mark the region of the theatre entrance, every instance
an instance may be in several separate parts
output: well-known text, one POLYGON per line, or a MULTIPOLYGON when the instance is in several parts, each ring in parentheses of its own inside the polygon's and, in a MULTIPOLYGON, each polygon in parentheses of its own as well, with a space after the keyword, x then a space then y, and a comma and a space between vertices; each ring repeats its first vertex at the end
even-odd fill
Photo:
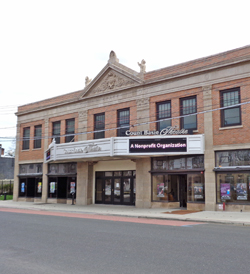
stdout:
POLYGON ((107 172, 96 172, 95 195, 95 203, 107 204, 130 205, 135 205, 136 184, 135 171, 109 171, 107 172))

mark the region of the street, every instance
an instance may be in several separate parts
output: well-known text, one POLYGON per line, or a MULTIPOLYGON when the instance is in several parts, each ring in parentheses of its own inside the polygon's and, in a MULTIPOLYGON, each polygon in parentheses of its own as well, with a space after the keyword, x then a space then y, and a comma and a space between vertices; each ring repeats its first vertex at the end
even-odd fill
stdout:
MULTIPOLYGON (((188 273, 193 274, 204 273, 248 273, 249 269, 248 262, 250 241, 249 237, 250 227, 244 226, 211 224, 205 223, 178 222, 166 221, 161 224, 155 224, 153 220, 147 223, 140 223, 140 219, 134 217, 134 222, 124 219, 116 221, 115 217, 111 220, 105 218, 101 219, 60 216, 55 216, 33 214, 28 214, 13 212, 0 212, 0 233, 1 237, 0 256, 1 273, 15 274, 44 273, 56 274, 63 273, 172 273, 188 273)), ((95 215, 89 215, 90 218, 95 215)))

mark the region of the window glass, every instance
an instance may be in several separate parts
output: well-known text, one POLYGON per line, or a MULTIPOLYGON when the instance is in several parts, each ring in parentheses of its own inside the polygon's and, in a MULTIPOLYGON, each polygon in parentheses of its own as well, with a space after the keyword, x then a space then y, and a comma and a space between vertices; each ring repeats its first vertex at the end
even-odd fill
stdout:
POLYGON ((241 123, 241 110, 240 106, 234 106, 235 104, 239 104, 240 102, 240 92, 239 88, 238 88, 226 91, 221 91, 221 107, 229 107, 231 108, 223 109, 221 111, 221 126, 223 127, 235 125, 240 125, 241 123))
POLYGON ((74 140, 75 134, 74 136, 75 130, 75 119, 70 119, 66 120, 66 127, 65 134, 70 136, 65 136, 65 141, 66 143, 70 142, 74 142, 74 140))
POLYGON ((54 121, 52 125, 53 129, 52 127, 52 132, 53 138, 55 138, 56 143, 59 144, 60 142, 60 134, 61 122, 59 121, 55 122, 54 121))
POLYGON ((117 130, 117 136, 126 136, 125 132, 130 129, 130 116, 129 109, 124 109, 122 110, 118 110, 117 121, 117 127, 122 127, 117 130))
POLYGON ((42 125, 38 125, 34 127, 34 146, 35 150, 37 148, 41 148, 41 144, 42 130, 42 125))
POLYGON ((113 172, 111 171, 107 172, 105 172, 105 175, 106 177, 113 176, 113 172))
POLYGON ((185 115, 187 115, 187 117, 182 117, 181 120, 181 128, 188 129, 193 129, 193 130, 197 129, 197 115, 194 113, 197 113, 196 97, 191 97, 189 98, 182 98, 180 101, 180 106, 181 108, 180 112, 182 116, 185 115), (193 114, 195 115, 192 115, 193 114))
POLYGON ((204 178, 203 174, 188 174, 187 176, 188 190, 188 194, 187 192, 188 198, 188 202, 203 201, 205 201, 205 191, 204 178))
POLYGON ((216 178, 217 176, 217 202, 220 203, 225 201, 229 202, 242 203, 249 202, 250 200, 250 173, 217 173, 216 178))
MULTIPOLYGON (((171 103, 172 102, 169 101, 165 102, 157 103, 157 120, 159 120, 167 118, 171 118, 171 103)), ((157 130, 160 131, 165 128, 171 126, 171 120, 169 119, 170 120, 159 121, 157 124, 157 130)))
POLYGON ((250 166, 250 150, 234 150, 230 151, 226 151, 216 152, 216 166, 218 167, 237 166, 250 166))
POLYGON ((132 176, 132 171, 123 171, 123 176, 132 176))
POLYGON ((168 199, 168 188, 167 175, 153 175, 152 178, 152 200, 155 201, 167 201, 168 199))
POLYGON ((94 139, 106 138, 105 137, 105 130, 104 132, 105 126, 105 114, 103 113, 99 114, 95 114, 94 117, 94 131, 99 131, 94 133, 94 139), (102 130, 104 131, 101 131, 102 130))
POLYGON ((23 144, 22 148, 23 150, 27 150, 29 149, 30 133, 30 128, 28 127, 26 128, 24 128, 23 131, 23 144))

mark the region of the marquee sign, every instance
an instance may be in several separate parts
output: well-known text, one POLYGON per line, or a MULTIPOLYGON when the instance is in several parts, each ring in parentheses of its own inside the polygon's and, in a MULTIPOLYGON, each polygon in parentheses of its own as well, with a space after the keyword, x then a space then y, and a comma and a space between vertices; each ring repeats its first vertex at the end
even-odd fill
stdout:
POLYGON ((160 131, 155 130, 151 131, 150 130, 138 131, 130 131, 128 130, 124 133, 128 136, 141 136, 158 135, 163 135, 161 136, 170 135, 186 135, 188 134, 188 130, 186 129, 178 129, 177 126, 173 126, 175 127, 168 127, 160 131))
POLYGON ((149 138, 151 139, 129 139, 129 153, 151 153, 178 152, 187 152, 187 139, 185 138, 160 138, 155 139, 149 138))

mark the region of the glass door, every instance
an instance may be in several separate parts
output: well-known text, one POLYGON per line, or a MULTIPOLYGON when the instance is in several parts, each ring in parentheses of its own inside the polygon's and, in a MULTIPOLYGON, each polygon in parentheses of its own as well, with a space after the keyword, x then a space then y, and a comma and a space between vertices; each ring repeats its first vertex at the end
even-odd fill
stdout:
POLYGON ((112 196, 113 189, 112 178, 105 178, 104 185, 104 203, 110 203, 112 202, 112 198, 113 194, 112 196))
POLYGON ((121 204, 121 178, 114 178, 114 185, 113 190, 114 188, 114 193, 113 198, 114 196, 113 202, 117 204, 121 204))

